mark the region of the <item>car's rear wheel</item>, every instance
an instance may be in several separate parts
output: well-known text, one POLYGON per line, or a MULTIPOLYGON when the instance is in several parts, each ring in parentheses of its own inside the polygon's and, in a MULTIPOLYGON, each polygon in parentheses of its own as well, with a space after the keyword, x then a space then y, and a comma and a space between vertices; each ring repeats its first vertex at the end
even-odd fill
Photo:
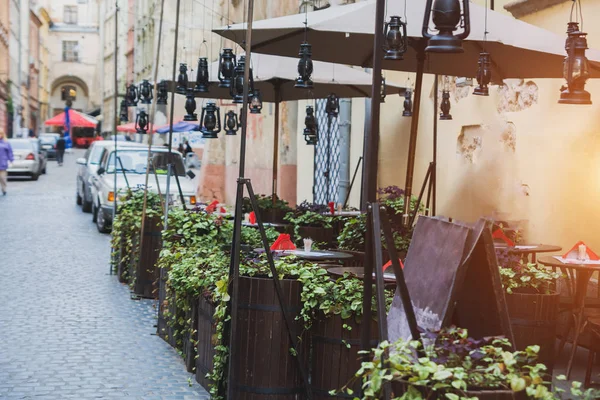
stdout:
POLYGON ((46 167, 44 167, 43 171, 42 169, 42 174, 46 174, 47 172, 46 167))
POLYGON ((102 210, 97 210, 96 223, 97 228, 100 233, 109 233, 110 229, 107 225, 107 221, 105 220, 104 213, 102 210))
POLYGON ((92 222, 95 223, 96 223, 97 220, 98 210, 95 206, 96 205, 92 204, 92 222))
POLYGON ((33 181, 37 181, 39 177, 39 174, 35 173, 34 172, 31 176, 31 180, 33 181))
POLYGON ((76 193, 76 204, 78 205, 82 205, 83 199, 82 201, 82 197, 78 194, 80 193, 76 193))
POLYGON ((82 199, 82 211, 86 213, 88 213, 92 212, 92 201, 87 201, 86 198, 85 193, 87 192, 86 189, 85 185, 82 185, 82 190, 83 194, 82 199))

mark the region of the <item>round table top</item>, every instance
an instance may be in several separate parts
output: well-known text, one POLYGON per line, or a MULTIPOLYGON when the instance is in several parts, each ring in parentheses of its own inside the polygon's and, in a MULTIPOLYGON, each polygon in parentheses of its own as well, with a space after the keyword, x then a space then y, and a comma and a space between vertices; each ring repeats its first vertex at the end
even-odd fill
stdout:
MULTIPOLYGON (((348 259, 353 257, 353 255, 348 253, 336 251, 328 250, 321 251, 319 250, 313 250, 307 254, 302 248, 299 248, 295 250, 274 250, 273 252, 277 254, 286 255, 294 255, 301 259, 316 261, 335 260, 348 259)), ((257 253, 264 253, 264 248, 258 248, 253 250, 257 253)))
POLYGON ((558 252, 562 250, 562 247, 556 245, 536 244, 522 244, 512 247, 502 244, 495 244, 495 249, 507 249, 510 253, 519 254, 543 253, 552 252, 558 252))
MULTIPOLYGON (((345 273, 349 273, 355 276, 360 279, 363 279, 364 275, 364 271, 363 267, 336 267, 332 268, 328 268, 327 271, 329 274, 338 277, 342 277, 345 273)), ((393 273, 384 273, 384 283, 396 283, 395 276, 393 273)), ((375 279, 375 277, 372 278, 375 279)))
POLYGON ((546 266, 565 268, 573 269, 577 270, 596 271, 600 271, 600 264, 586 264, 568 263, 564 263, 551 256, 544 256, 539 258, 538 257, 538 262, 546 266))
MULTIPOLYGON (((281 228, 289 226, 290 224, 281 223, 277 223, 263 222, 263 225, 266 227, 279 227, 281 228)), ((245 221, 241 223, 243 226, 252 227, 258 228, 259 227, 258 223, 253 224, 249 222, 245 222, 245 221)))

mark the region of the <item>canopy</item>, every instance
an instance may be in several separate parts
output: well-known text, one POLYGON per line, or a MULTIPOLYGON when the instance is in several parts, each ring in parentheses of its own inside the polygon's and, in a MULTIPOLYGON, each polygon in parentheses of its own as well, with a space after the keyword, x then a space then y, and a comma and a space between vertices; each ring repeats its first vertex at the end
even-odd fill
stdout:
MULTIPOLYGON (((295 88, 295 81, 298 76, 297 70, 298 58, 276 56, 252 53, 251 64, 253 71, 255 89, 260 89, 264 102, 276 102, 318 98, 325 98, 334 92, 339 98, 370 97, 372 82, 371 74, 345 65, 318 61, 314 62, 314 71, 312 78, 315 87, 310 90, 295 88)), ((229 89, 218 87, 218 62, 214 62, 209 65, 210 84, 208 93, 195 93, 195 97, 200 97, 216 99, 231 99, 229 89)), ((404 94, 404 88, 386 81, 386 94, 404 94)), ((193 88, 195 84, 194 77, 190 77, 189 87, 193 88)), ((169 91, 172 86, 169 80, 169 91)))
MULTIPOLYGON (((179 121, 173 125, 173 132, 183 132, 198 131, 198 123, 194 123, 183 121, 179 121)), ((156 132, 162 134, 169 133, 171 125, 167 124, 156 129, 156 132)))
MULTIPOLYGON (((564 49, 566 34, 562 36, 497 12, 487 10, 488 40, 484 42, 484 25, 486 8, 471 2, 470 9, 471 33, 463 43, 464 53, 454 54, 427 53, 424 72, 444 75, 476 77, 479 53, 484 49, 491 54, 492 66, 492 78, 495 82, 505 78, 559 78, 563 76, 563 61, 566 54, 564 49)), ((299 47, 305 38, 304 23, 306 18, 308 22, 308 42, 312 44, 313 60, 333 61, 346 64, 368 67, 372 64, 375 18, 375 0, 369 0, 348 5, 328 8, 324 10, 253 22, 252 41, 252 51, 263 53, 297 57, 299 47)), ((388 1, 386 12, 388 16, 397 15, 407 22, 407 34, 409 38, 409 47, 403 61, 383 60, 383 69, 417 72, 417 51, 425 42, 421 33, 425 7, 425 0, 406 1, 406 18, 404 18, 404 1, 388 1)), ((236 24, 229 27, 222 27, 213 31, 240 44, 245 38, 246 24, 236 24)), ((590 72, 592 77, 600 77, 600 51, 590 49, 585 53, 590 61, 590 72)), ((315 75, 321 66, 315 65, 315 75)))
MULTIPOLYGON (((98 124, 98 120, 86 114, 70 109, 69 114, 70 126, 75 127, 94 128, 98 124)), ((50 126, 65 126, 65 121, 66 113, 62 112, 54 117, 45 121, 45 125, 50 126)))

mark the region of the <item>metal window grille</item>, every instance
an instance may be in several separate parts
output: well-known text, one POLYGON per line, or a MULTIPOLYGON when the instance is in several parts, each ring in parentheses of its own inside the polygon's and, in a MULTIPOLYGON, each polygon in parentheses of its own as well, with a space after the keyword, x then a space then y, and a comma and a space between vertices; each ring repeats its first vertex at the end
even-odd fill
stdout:
POLYGON ((338 203, 339 201, 338 197, 340 162, 340 140, 338 118, 336 117, 331 118, 325 113, 326 99, 316 100, 315 114, 318 126, 318 141, 315 147, 314 174, 313 197, 316 204, 326 204, 331 201, 338 203))

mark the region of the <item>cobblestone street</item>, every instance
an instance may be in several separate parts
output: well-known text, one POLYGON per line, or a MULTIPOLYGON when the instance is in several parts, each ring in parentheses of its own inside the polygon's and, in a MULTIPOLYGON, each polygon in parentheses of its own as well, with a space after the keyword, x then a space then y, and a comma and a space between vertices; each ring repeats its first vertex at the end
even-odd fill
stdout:
POLYGON ((208 395, 185 370, 183 362, 177 352, 155 334, 156 311, 152 300, 131 300, 128 287, 118 283, 116 276, 109 276, 110 236, 99 234, 91 220, 91 214, 85 214, 75 203, 75 159, 84 153, 79 150, 65 156, 65 166, 59 168, 54 161, 48 163, 48 173, 35 182, 15 179, 9 180, 8 195, 0 198, 0 399, 79 399, 98 398, 121 399, 208 399, 208 395))

